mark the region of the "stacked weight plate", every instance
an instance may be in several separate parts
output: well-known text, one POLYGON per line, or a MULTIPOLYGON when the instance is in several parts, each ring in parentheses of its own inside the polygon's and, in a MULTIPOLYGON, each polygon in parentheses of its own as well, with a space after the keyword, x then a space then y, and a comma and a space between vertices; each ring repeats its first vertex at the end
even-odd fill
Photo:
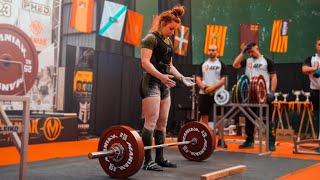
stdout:
POLYGON ((266 83, 263 76, 261 75, 255 75, 253 76, 249 79, 246 75, 242 75, 239 79, 238 81, 233 87, 230 93, 230 96, 231 102, 236 103, 242 103, 261 104, 265 104, 266 102, 267 96, 266 83))

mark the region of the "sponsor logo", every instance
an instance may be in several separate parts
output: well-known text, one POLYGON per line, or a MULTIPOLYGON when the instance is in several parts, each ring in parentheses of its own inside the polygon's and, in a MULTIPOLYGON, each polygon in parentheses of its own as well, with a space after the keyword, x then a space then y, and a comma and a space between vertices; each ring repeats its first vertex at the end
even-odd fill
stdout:
POLYGON ((40 128, 44 133, 46 139, 50 141, 54 141, 55 140, 60 136, 61 132, 61 130, 65 127, 63 127, 59 118, 51 117, 50 117, 46 119, 42 128, 40 128))
POLYGON ((32 34, 38 35, 42 32, 43 28, 42 29, 42 24, 38 21, 33 21, 30 26, 30 30, 34 33, 32 34))
POLYGON ((253 68, 258 68, 262 67, 262 64, 255 64, 254 63, 253 68))
POLYGON ((37 13, 45 15, 50 16, 51 12, 50 7, 42 4, 37 3, 24 0, 22 4, 22 7, 23 9, 28 11, 37 13))

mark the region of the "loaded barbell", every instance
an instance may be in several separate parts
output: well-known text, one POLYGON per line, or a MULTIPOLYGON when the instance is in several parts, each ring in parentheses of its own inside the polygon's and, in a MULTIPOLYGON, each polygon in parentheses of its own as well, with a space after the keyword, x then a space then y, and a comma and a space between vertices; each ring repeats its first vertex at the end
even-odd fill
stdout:
POLYGON ((202 161, 210 157, 214 150, 214 145, 213 132, 208 125, 198 122, 191 122, 182 126, 178 134, 177 143, 163 144, 152 146, 146 146, 144 147, 142 139, 136 131, 130 127, 126 126, 114 126, 104 131, 100 138, 98 145, 98 151, 89 153, 88 155, 89 159, 99 158, 100 165, 109 176, 115 178, 127 178, 137 173, 143 164, 144 156, 144 151, 152 149, 163 148, 171 146, 178 146, 181 154, 187 159, 193 161, 202 161))

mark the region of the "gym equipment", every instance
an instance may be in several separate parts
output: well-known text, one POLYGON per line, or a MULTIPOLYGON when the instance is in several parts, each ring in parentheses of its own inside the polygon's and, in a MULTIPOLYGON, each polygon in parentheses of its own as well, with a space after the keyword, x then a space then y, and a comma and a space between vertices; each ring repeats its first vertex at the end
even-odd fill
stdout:
POLYGON ((230 99, 230 95, 228 91, 224 89, 219 89, 219 90, 215 92, 214 99, 217 104, 222 105, 226 104, 228 103, 230 99))
POLYGON ((127 126, 114 126, 104 131, 100 138, 98 146, 98 152, 92 152, 88 154, 89 159, 99 158, 100 165, 109 176, 113 178, 126 178, 131 176, 138 172, 142 165, 144 158, 144 151, 152 149, 163 148, 171 146, 178 146, 181 154, 187 159, 193 161, 201 161, 210 157, 214 150, 214 144, 213 133, 210 127, 205 124, 198 122, 190 122, 181 127, 178 136, 178 142, 174 143, 151 146, 144 146, 141 138, 135 130, 127 126))
POLYGON ((0 74, 3 76, 0 76, 0 95, 24 95, 30 90, 34 83, 37 77, 38 71, 38 55, 35 47, 28 35, 18 28, 12 25, 6 24, 0 24, 0 74))

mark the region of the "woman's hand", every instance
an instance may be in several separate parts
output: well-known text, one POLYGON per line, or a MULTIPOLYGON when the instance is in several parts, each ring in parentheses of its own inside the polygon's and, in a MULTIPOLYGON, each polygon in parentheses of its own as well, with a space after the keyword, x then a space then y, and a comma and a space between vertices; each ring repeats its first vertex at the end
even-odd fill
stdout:
POLYGON ((165 74, 161 77, 160 81, 166 86, 170 88, 176 86, 176 82, 171 79, 171 78, 175 77, 172 75, 165 74))
POLYGON ((183 83, 185 85, 189 87, 195 85, 194 79, 191 77, 183 77, 183 75, 180 79, 183 83))

